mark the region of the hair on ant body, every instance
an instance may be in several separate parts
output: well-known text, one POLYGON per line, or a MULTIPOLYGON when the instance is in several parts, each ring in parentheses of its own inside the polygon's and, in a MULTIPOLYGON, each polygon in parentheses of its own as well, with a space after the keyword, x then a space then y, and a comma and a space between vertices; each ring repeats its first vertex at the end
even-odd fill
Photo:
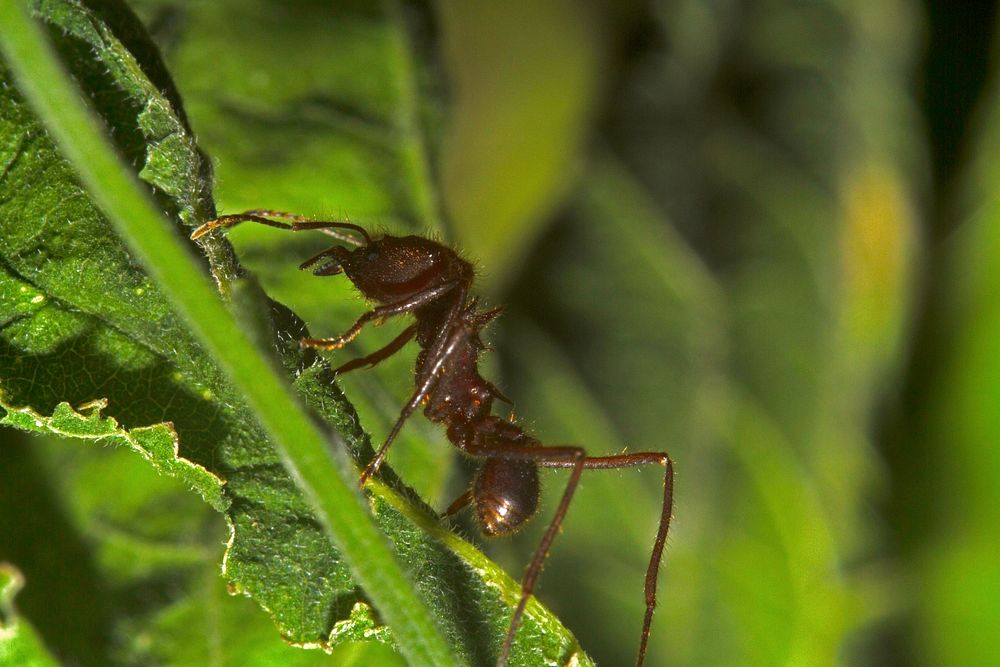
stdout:
POLYGON ((360 226, 344 222, 316 221, 281 211, 255 210, 210 220, 192 233, 193 240, 215 229, 253 222, 291 231, 318 230, 340 241, 299 265, 319 276, 345 275, 366 299, 378 305, 358 318, 346 332, 333 338, 305 338, 300 345, 323 350, 337 350, 358 336, 366 324, 409 313, 416 320, 382 349, 339 366, 337 374, 376 365, 415 339, 420 348, 415 367, 416 390, 401 411, 387 438, 359 477, 361 487, 376 473, 406 420, 422 404, 428 420, 444 425, 450 443, 482 462, 470 488, 451 504, 445 513, 449 516, 472 504, 477 522, 487 537, 513 534, 536 513, 539 497, 538 468, 570 468, 572 472, 555 513, 524 574, 520 598, 496 662, 499 667, 506 665, 513 641, 545 559, 567 511, 584 469, 614 469, 647 465, 664 466, 664 493, 659 525, 645 576, 645 613, 636 665, 644 663, 656 597, 657 576, 672 513, 673 463, 665 451, 589 457, 579 446, 545 446, 515 423, 492 414, 494 399, 511 403, 494 385, 479 374, 478 357, 485 349, 479 332, 502 312, 502 307, 480 310, 477 299, 470 294, 475 268, 447 246, 422 236, 372 236, 360 226))

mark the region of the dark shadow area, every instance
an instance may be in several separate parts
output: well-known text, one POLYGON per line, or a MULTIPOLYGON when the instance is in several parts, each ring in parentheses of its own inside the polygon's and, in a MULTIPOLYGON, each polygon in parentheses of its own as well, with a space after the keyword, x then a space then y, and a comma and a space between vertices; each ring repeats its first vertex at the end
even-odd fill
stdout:
POLYGON ((234 424, 213 404, 183 387, 174 367, 162 360, 136 368, 126 368, 97 342, 97 328, 60 344, 49 353, 32 355, 0 339, 0 377, 4 378, 5 399, 12 405, 31 405, 42 415, 50 415, 58 403, 67 402, 75 408, 98 399, 108 399, 106 415, 114 417, 121 426, 128 429, 171 421, 180 436, 181 455, 212 470, 226 469, 216 434, 239 432, 240 428, 234 424), (86 365, 87 374, 66 374, 66 366, 86 365))
POLYGON ((0 561, 12 562, 23 574, 27 584, 15 600, 18 611, 34 624, 46 645, 64 665, 92 665, 96 667, 107 664, 112 648, 111 593, 104 584, 100 571, 91 558, 92 549, 67 515, 66 508, 59 506, 51 489, 49 477, 38 461, 28 436, 5 430, 0 448, 0 467, 4 472, 4 482, 0 487, 0 561))
MULTIPOLYGON (((940 443, 928 434, 926 415, 934 414, 936 392, 928 392, 928 387, 938 387, 954 349, 954 327, 949 314, 953 293, 944 241, 966 217, 955 214, 959 182, 968 163, 967 147, 973 145, 977 105, 984 97, 989 78, 997 3, 990 1, 952 2, 945 0, 926 0, 927 45, 919 75, 922 84, 918 94, 927 125, 931 162, 932 192, 926 199, 925 232, 930 244, 919 280, 912 345, 895 403, 886 407, 877 438, 891 471, 892 487, 885 509, 895 559, 909 564, 941 526, 940 493, 944 493, 933 461, 947 454, 938 450, 940 443)), ((864 652, 877 665, 910 665, 924 662, 915 652, 913 623, 906 617, 887 620, 880 632, 869 633, 864 652)))
POLYGON ((931 205, 933 213, 929 220, 932 237, 940 240, 962 219, 946 214, 951 196, 949 189, 961 166, 966 164, 966 149, 970 139, 970 126, 975 120, 976 105, 981 99, 989 78, 997 3, 991 0, 970 0, 962 3, 945 0, 924 0, 928 30, 927 48, 922 65, 922 85, 919 96, 927 124, 932 161, 931 165, 936 197, 931 205))

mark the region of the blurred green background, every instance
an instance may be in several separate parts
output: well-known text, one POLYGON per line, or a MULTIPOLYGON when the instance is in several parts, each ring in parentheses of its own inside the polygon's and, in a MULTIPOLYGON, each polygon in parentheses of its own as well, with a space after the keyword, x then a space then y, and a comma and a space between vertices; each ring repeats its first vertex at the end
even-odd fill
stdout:
MULTIPOLYGON (((411 7, 368 3, 138 0, 131 3, 158 43, 217 176, 216 199, 221 213, 266 207, 436 235, 457 246, 480 266, 479 289, 488 302, 509 307, 488 336, 495 351, 483 365, 515 404, 517 417, 547 444, 581 443, 593 454, 667 448, 677 465, 675 517, 663 566, 649 665, 1000 665, 1000 545, 996 545, 1000 484, 1000 235, 996 15, 993 3, 889 0, 667 0, 648 2, 437 2, 416 46, 440 57, 441 70, 392 78, 408 67, 404 48, 381 20, 408 20, 411 7), (402 152, 378 144, 383 114, 406 133, 402 152), (401 194, 400 171, 424 188, 401 194), (386 80, 418 84, 393 90, 386 80)), ((128 454, 1 432, 0 455, 0 560, 16 564, 29 580, 18 606, 69 664, 128 662, 122 641, 162 644, 176 618, 133 613, 177 592, 140 586, 123 596, 103 572, 131 537, 108 495, 172 494, 171 505, 143 509, 145 526, 161 515, 191 568, 203 568, 205 592, 240 608, 231 617, 259 664, 291 660, 251 601, 227 598, 215 570, 226 534, 221 520, 128 454), (113 620, 124 614, 139 618, 129 633, 113 620), (168 520, 190 504, 188 526, 168 520)), ((545 569, 539 594, 602 666, 632 663, 643 610, 643 575, 658 517, 659 471, 588 472, 545 569)), ((294 267, 324 242, 242 227, 230 237, 270 294, 291 307, 321 336, 339 332, 362 307, 345 281, 300 275, 294 267)), ((471 467, 455 456, 438 429, 417 417, 389 462, 432 505, 442 509, 466 485, 471 467)), ((411 388, 413 349, 373 372, 352 374, 343 385, 376 439, 385 432, 411 388)), ((542 518, 518 537, 483 547, 517 577, 546 526, 542 518)), ((385 647, 356 646, 308 658, 335 664, 398 664, 385 647)), ((552 511, 566 474, 547 474, 543 518, 552 511)), ((171 652, 153 651, 168 663, 198 664, 205 653, 171 652)))

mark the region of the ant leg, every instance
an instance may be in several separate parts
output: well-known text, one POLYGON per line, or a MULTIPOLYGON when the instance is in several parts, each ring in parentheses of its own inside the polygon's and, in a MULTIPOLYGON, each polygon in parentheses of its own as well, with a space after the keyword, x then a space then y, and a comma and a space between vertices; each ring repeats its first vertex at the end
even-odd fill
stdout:
MULTIPOLYGON (((656 593, 658 572, 672 515, 674 470, 672 461, 666 452, 647 452, 599 457, 586 457, 583 467, 587 469, 616 469, 653 464, 663 465, 665 469, 663 498, 659 526, 647 569, 645 581, 645 597, 646 607, 637 662, 637 667, 642 667, 645 657, 653 614, 656 604, 656 593)), ((539 460, 538 465, 542 467, 564 468, 572 466, 566 462, 551 460, 539 460)))
POLYGON ((565 515, 584 469, 616 469, 654 464, 665 466, 664 493, 659 526, 647 570, 645 581, 645 595, 646 607, 636 667, 642 667, 645 658, 653 613, 656 605, 657 576, 672 514, 673 498, 673 462, 666 452, 651 452, 588 458, 580 447, 516 447, 472 445, 467 450, 470 454, 487 458, 530 460, 541 467, 574 469, 557 510, 536 551, 522 581, 522 594, 513 616, 498 662, 498 667, 505 665, 528 599, 532 593, 543 562, 565 515))
POLYGON ((434 361, 430 364, 417 389, 411 398, 403 408, 387 438, 374 457, 362 473, 359 482, 359 486, 364 487, 368 479, 376 473, 381 465, 390 446, 397 436, 405 422, 413 412, 432 391, 440 378, 442 368, 446 360, 450 358, 457 348, 464 332, 460 330, 452 333, 443 349, 434 357, 434 361))
POLYGON ((473 492, 471 490, 467 490, 452 502, 444 512, 444 516, 449 517, 459 512, 471 503, 474 498, 473 492))
POLYGON ((368 245, 372 242, 366 230, 357 225, 338 221, 316 221, 301 215, 287 212, 264 209, 256 209, 243 213, 251 215, 282 218, 299 224, 293 225, 295 231, 302 229, 317 229, 340 240, 356 245, 360 245, 354 237, 345 236, 335 231, 335 228, 345 228, 357 231, 363 235, 368 245))
POLYGON ((510 460, 524 460, 536 462, 540 465, 557 462, 553 467, 572 467, 573 470, 555 514, 534 554, 522 580, 521 596, 513 615, 497 663, 497 667, 505 667, 510 653, 515 635, 523 617, 527 602, 532 594, 543 563, 558 532, 577 487, 587 459, 583 449, 575 446, 539 446, 531 447, 478 445, 472 444, 465 451, 474 456, 510 460))
POLYGON ((287 224, 274 221, 252 213, 225 215, 209 221, 203 224, 193 231, 190 236, 191 240, 196 240, 207 233, 216 229, 235 226, 243 222, 253 222, 289 231, 292 231, 292 225, 287 224))
POLYGON ((341 348, 359 335, 365 324, 373 320, 379 322, 390 317, 412 311, 435 300, 455 288, 460 283, 457 281, 449 281, 437 287, 422 291, 402 301, 378 307, 361 315, 351 327, 343 334, 336 337, 319 339, 307 338, 300 340, 300 346, 316 348, 326 350, 335 350, 341 348))
POLYGON ((254 222, 284 230, 297 231, 316 229, 328 234, 343 242, 356 246, 371 244, 372 240, 365 229, 352 223, 329 221, 311 221, 301 216, 283 212, 264 210, 254 210, 243 213, 221 216, 203 224, 191 233, 190 238, 194 240, 215 229, 234 226, 243 222, 254 222), (360 242, 353 236, 337 232, 338 229, 346 229, 362 234, 365 243, 360 242), (280 217, 293 220, 292 224, 282 223, 269 219, 265 216, 280 217))
MULTIPOLYGON (((460 313, 465 306, 468 290, 467 285, 461 283, 457 284, 457 292, 454 296, 453 304, 445 320, 441 325, 431 345, 426 348, 428 361, 424 365, 435 369, 439 368, 436 361, 444 352, 445 347, 454 343, 454 330, 457 325, 460 313)), ((415 380, 419 383, 423 381, 423 377, 417 376, 415 380)))
POLYGON ((417 329, 417 324, 412 324, 386 346, 371 354, 348 362, 335 369, 334 373, 338 375, 366 366, 373 367, 399 350, 414 337, 417 329))

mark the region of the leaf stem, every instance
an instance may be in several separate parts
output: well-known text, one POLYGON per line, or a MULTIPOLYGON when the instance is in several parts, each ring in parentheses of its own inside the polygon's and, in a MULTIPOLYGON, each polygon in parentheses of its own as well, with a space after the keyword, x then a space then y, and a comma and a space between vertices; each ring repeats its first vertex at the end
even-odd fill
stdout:
POLYGON ((0 48, 26 96, 98 205, 175 306, 246 400, 273 441, 284 463, 383 618, 392 628, 401 651, 413 665, 456 665, 460 664, 395 558, 388 542, 376 527, 358 492, 351 488, 356 478, 353 469, 343 470, 336 465, 324 438, 290 394, 288 385, 256 350, 217 296, 211 284, 170 223, 161 216, 130 171, 122 163, 56 57, 40 25, 30 16, 24 0, 0 0, 0 48))

